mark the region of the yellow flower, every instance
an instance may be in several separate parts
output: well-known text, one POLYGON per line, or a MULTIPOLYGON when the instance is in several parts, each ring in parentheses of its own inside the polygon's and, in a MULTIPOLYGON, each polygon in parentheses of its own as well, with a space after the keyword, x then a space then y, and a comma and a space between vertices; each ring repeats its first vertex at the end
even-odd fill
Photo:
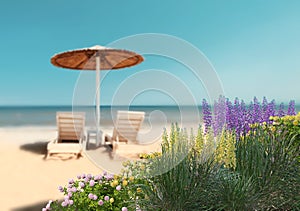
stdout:
POLYGON ((114 180, 114 181, 110 183, 111 187, 115 187, 120 183, 116 180, 114 180))
POLYGON ((272 132, 275 132, 276 131, 276 127, 274 126, 272 126, 271 129, 272 132))
POLYGON ((132 181, 134 180, 134 177, 132 176, 130 176, 129 180, 132 181))
POLYGON ((109 202, 110 200, 110 203, 112 203, 114 202, 114 198, 110 198, 109 202))
POLYGON ((137 188, 137 193, 141 193, 142 191, 142 189, 141 188, 137 188))
POLYGON ((294 126, 296 126, 300 123, 296 120, 294 120, 293 123, 294 126))
POLYGON ((118 180, 114 180, 113 182, 116 187, 119 183, 118 180))
POLYGON ((128 181, 127 180, 123 180, 122 184, 123 186, 127 186, 128 185, 128 181))

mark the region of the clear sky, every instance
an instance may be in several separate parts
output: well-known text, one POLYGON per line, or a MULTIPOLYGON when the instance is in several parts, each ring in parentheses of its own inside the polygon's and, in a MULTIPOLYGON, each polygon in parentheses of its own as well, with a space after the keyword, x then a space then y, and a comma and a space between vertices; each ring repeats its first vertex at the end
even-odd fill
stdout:
MULTIPOLYGON (((225 96, 231 99, 238 97, 248 102, 256 95, 260 100, 264 96, 277 102, 286 102, 293 99, 300 104, 300 1, 296 0, 191 0, 184 1, 168 0, 153 0, 149 1, 133 0, 129 1, 115 0, 46 0, 42 1, 34 0, 8 0, 0 2, 0 24, 1 28, 0 39, 0 105, 71 105, 77 80, 80 75, 79 71, 66 70, 55 67, 50 63, 50 58, 56 53, 68 50, 98 45, 106 45, 124 37, 145 33, 159 33, 175 36, 188 42, 203 52, 213 66, 222 84, 225 96)), ((101 104, 110 104, 119 84, 125 81, 137 72, 141 70, 163 70, 181 79, 182 83, 187 87, 199 103, 207 95, 204 88, 199 87, 198 81, 193 81, 191 75, 185 72, 185 67, 170 59, 144 54, 145 60, 141 65, 113 73, 102 83, 101 104)), ((170 104, 178 102, 162 90, 158 92, 150 89, 139 93, 132 102, 136 104, 170 104)), ((185 93, 170 78, 160 82, 175 87, 177 93, 182 93, 179 103, 188 104, 185 93)), ((147 80, 156 81, 156 71, 152 75, 147 72, 147 78, 141 78, 140 83, 147 80)), ((130 88, 139 88, 138 84, 130 88)))

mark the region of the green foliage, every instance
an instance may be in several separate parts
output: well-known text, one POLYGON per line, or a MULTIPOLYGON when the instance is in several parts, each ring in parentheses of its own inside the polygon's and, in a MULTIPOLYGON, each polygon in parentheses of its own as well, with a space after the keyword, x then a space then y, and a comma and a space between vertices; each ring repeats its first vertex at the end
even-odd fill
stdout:
POLYGON ((272 126, 264 125, 258 125, 236 143, 235 134, 225 130, 218 136, 214 137, 212 131, 203 135, 200 127, 195 138, 192 134, 188 139, 185 131, 173 126, 169 136, 165 133, 162 155, 153 160, 149 172, 155 173, 156 176, 148 178, 149 186, 147 194, 150 198, 147 207, 151 210, 275 210, 299 210, 299 175, 299 164, 297 160, 299 153, 299 148, 295 148, 296 136, 291 134, 289 129, 280 128, 280 133, 274 133, 272 126))
POLYGON ((297 194, 300 189, 300 169, 298 160, 300 149, 294 146, 296 141, 295 136, 291 135, 288 128, 281 127, 280 132, 275 133, 262 125, 255 128, 238 143, 237 148, 237 164, 236 171, 246 179, 251 178, 254 182, 255 193, 259 196, 258 205, 257 203, 258 208, 265 210, 272 209, 272 208, 286 210, 295 209, 297 203, 299 206, 299 194, 297 194))
MULTIPOLYGON (((229 210, 300 210, 300 169, 298 160, 300 151, 299 146, 299 133, 295 120, 300 117, 289 117, 285 118, 275 118, 272 125, 264 124, 251 125, 251 130, 237 141, 234 132, 223 130, 221 134, 215 137, 212 131, 207 131, 204 135, 200 126, 195 136, 191 129, 190 136, 186 129, 180 129, 177 124, 173 124, 169 133, 165 130, 162 139, 162 153, 141 154, 143 160, 126 162, 121 176, 106 179, 102 177, 102 183, 96 182, 95 186, 90 187, 86 186, 83 192, 78 191, 71 196, 76 210, 119 210, 124 206, 130 210, 135 210, 137 206, 142 210, 155 210, 159 211, 172 210, 180 211, 187 210, 229 210), (89 198, 88 193, 96 194, 99 200, 106 195, 114 198, 114 202, 99 206, 98 202, 89 198), (121 185, 125 179, 125 185, 119 192, 112 182, 116 180, 121 185)), ((68 206, 62 208, 61 204, 55 202, 50 206, 56 210, 75 210, 68 206)), ((68 186, 64 190, 65 194, 69 193, 68 186)), ((78 180, 73 186, 78 187, 78 180)))
MULTIPOLYGON (((148 210, 195 210, 193 209, 199 210, 199 206, 204 207, 207 205, 198 204, 197 200, 199 196, 199 190, 200 188, 207 191, 211 189, 210 184, 212 173, 216 164, 210 160, 212 159, 206 158, 206 162, 200 162, 200 153, 199 153, 201 138, 199 134, 195 139, 192 130, 190 137, 185 129, 179 129, 177 125, 172 125, 169 138, 166 134, 162 147, 162 155, 152 160, 151 170, 151 174, 156 176, 148 178, 150 187, 148 190, 147 194, 149 198, 148 210), (199 144, 196 146, 195 142, 199 144)), ((203 192, 202 197, 207 198, 207 193, 203 192)))
MULTIPOLYGON (((298 114, 293 116, 289 115, 282 117, 281 118, 276 116, 274 117, 270 117, 270 120, 273 120, 273 126, 269 128, 272 130, 272 132, 281 133, 282 129, 283 130, 291 136, 294 136, 295 142, 294 140, 293 145, 296 149, 299 148, 300 144, 300 111, 298 114)), ((298 160, 300 163, 300 157, 299 155, 298 160)))

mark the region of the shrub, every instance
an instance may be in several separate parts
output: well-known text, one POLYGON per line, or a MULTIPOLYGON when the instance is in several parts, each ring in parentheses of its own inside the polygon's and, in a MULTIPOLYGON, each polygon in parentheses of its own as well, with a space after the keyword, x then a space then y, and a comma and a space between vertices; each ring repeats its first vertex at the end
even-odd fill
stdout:
POLYGON ((53 202, 51 200, 43 210, 58 210, 75 211, 73 210, 82 211, 110 211, 120 210, 124 211, 129 210, 135 210, 140 206, 136 203, 136 199, 139 197, 143 198, 144 196, 136 181, 134 177, 125 178, 115 175, 104 173, 103 175, 99 175, 93 176, 89 174, 83 174, 78 176, 76 180, 71 179, 66 187, 59 187, 59 189, 64 195, 64 200, 61 202, 57 201, 53 202))

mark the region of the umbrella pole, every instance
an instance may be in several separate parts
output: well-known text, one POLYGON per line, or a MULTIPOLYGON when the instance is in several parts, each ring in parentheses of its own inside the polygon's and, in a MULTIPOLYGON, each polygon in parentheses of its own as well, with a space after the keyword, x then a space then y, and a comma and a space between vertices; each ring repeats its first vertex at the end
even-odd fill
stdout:
POLYGON ((100 56, 101 55, 97 54, 96 59, 96 140, 97 138, 96 142, 98 145, 100 140, 101 142, 103 141, 99 139, 101 138, 100 135, 100 56))

